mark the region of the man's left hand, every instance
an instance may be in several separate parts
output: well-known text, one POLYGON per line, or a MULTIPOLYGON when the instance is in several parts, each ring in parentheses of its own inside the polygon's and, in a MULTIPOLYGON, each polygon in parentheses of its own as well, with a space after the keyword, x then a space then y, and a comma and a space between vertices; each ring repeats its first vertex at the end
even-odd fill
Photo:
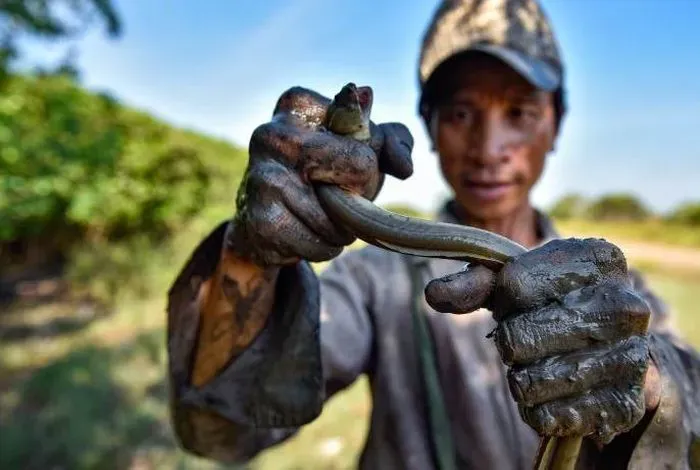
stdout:
POLYGON ((514 259, 495 274, 481 266, 473 266, 461 272, 431 281, 426 288, 426 299, 432 307, 441 312, 464 313, 483 307, 491 309, 497 324, 493 337, 503 361, 508 367, 508 383, 525 421, 542 436, 590 436, 602 444, 608 443, 618 434, 632 429, 641 419, 650 405, 647 397, 655 395, 644 388, 650 359, 646 334, 650 317, 650 307, 633 289, 624 255, 618 247, 599 239, 568 239, 551 241, 514 259))

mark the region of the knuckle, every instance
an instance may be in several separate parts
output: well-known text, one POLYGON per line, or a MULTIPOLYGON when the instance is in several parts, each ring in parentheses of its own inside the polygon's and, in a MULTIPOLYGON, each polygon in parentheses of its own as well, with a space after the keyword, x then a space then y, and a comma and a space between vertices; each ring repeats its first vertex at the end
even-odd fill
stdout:
POLYGON ((499 293, 494 300, 494 314, 497 319, 501 319, 510 316, 514 310, 519 309, 525 310, 536 307, 532 294, 536 292, 537 288, 530 270, 526 267, 526 260, 519 257, 508 263, 499 271, 497 282, 499 293))
POLYGON ((576 407, 563 402, 551 402, 529 408, 526 421, 541 435, 554 436, 566 436, 587 434, 587 426, 591 422, 584 419, 580 410, 576 407))
POLYGON ((626 260, 623 252, 618 246, 602 238, 588 238, 584 240, 590 252, 590 256, 604 271, 619 272, 626 272, 627 268, 626 260))
POLYGON ((642 333, 647 331, 651 315, 651 310, 648 304, 643 298, 633 291, 628 289, 621 289, 620 291, 611 302, 614 302, 614 308, 622 315, 624 320, 628 326, 629 331, 634 332, 642 333))
POLYGON ((511 321, 506 320, 499 324, 495 332, 495 341, 497 349, 504 363, 510 365, 521 362, 522 358, 518 346, 515 342, 511 330, 511 321))
POLYGON ((646 336, 633 336, 628 339, 624 348, 620 353, 620 362, 625 364, 634 383, 641 383, 644 379, 645 374, 648 367, 648 352, 649 354, 648 339, 646 336))
POLYGON ((265 169, 265 162, 257 162, 251 165, 248 175, 245 182, 245 191, 253 201, 257 201, 261 193, 266 193, 270 185, 270 180, 268 172, 265 169))
POLYGON ((373 150, 368 146, 354 140, 350 140, 347 150, 348 159, 350 164, 349 169, 358 175, 363 176, 368 176, 377 171, 377 157, 373 150))
POLYGON ((625 303, 625 307, 629 314, 636 317, 648 318, 651 314, 651 310, 648 303, 637 293, 633 291, 629 290, 624 290, 625 294, 623 298, 625 303))
POLYGON ((302 100, 302 96, 306 93, 306 89, 300 86, 293 86, 284 91, 280 96, 277 101, 275 108, 275 112, 283 112, 291 110, 298 106, 302 100))
POLYGON ((642 418, 645 412, 644 398, 641 388, 633 388, 625 391, 614 389, 605 389, 595 394, 590 406, 589 413, 590 428, 588 432, 595 434, 602 442, 607 442, 617 434, 628 431, 642 418))
POLYGON ((526 369, 521 369, 511 368, 508 373, 508 384, 512 395, 515 401, 518 403, 529 405, 531 404, 529 398, 528 398, 531 394, 532 383, 529 375, 526 369))
POLYGON ((634 354, 633 358, 635 362, 642 362, 646 365, 648 360, 647 355, 649 348, 649 341, 647 336, 636 335, 631 337, 627 341, 629 350, 634 354))
POLYGON ((294 86, 282 93, 277 102, 274 111, 275 116, 280 113, 294 114, 307 124, 320 124, 325 115, 330 99, 314 91, 304 87, 298 86, 294 86))
POLYGON ((301 131, 294 126, 276 122, 270 122, 259 126, 254 130, 250 142, 250 146, 249 150, 252 157, 256 158, 269 157, 287 162, 293 162, 297 160, 300 153, 301 143, 301 131))
POLYGON ((555 421, 556 423, 556 433, 559 435, 572 435, 579 434, 583 429, 585 422, 579 409, 573 406, 562 406, 555 411, 556 415, 555 421))
POLYGON ((255 157, 262 152, 265 152, 272 133, 272 128, 273 124, 271 122, 267 122, 256 127, 251 134, 251 137, 249 143, 249 152, 251 153, 251 157, 255 157))
POLYGON ((529 425, 539 434, 549 436, 554 435, 558 428, 558 419, 551 413, 550 408, 547 404, 531 407, 521 408, 521 414, 525 422, 529 425))
POLYGON ((643 417, 645 411, 644 396, 640 387, 633 387, 623 392, 618 392, 616 399, 613 400, 613 407, 612 414, 618 418, 613 420, 612 425, 617 425, 617 427, 630 427, 643 417))

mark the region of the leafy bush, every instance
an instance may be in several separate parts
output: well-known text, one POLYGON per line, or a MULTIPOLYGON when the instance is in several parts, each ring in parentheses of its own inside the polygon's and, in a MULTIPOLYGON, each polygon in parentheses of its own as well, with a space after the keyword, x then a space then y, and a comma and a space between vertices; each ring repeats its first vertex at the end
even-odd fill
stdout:
POLYGON ((549 212, 552 217, 560 219, 569 219, 581 217, 585 213, 588 206, 588 201, 583 196, 576 194, 570 194, 563 197, 553 205, 549 212))
POLYGON ((55 74, 41 76, 13 76, 0 98, 0 221, 0 263, 28 264, 61 255, 68 256, 78 245, 91 244, 105 250, 109 243, 129 244, 129 240, 138 238, 139 242, 161 243, 216 206, 219 214, 232 212, 236 188, 246 163, 246 152, 227 143, 189 131, 176 129, 145 114, 126 108, 109 95, 86 92, 71 76, 55 74))
POLYGON ((681 205, 675 209, 668 215, 667 220, 673 223, 692 226, 696 227, 700 227, 700 202, 688 202, 681 205))
POLYGON ((613 193, 601 197, 590 204, 586 211, 586 216, 593 220, 632 220, 636 221, 643 220, 649 217, 651 213, 639 199, 633 195, 621 193, 613 193))

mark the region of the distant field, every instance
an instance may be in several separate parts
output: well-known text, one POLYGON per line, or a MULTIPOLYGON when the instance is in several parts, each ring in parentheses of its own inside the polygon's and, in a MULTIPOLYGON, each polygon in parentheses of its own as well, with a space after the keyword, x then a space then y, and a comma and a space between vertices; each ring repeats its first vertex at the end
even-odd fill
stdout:
POLYGON ((655 220, 640 222, 626 222, 622 223, 581 220, 556 221, 557 226, 562 233, 567 233, 594 236, 601 236, 618 239, 633 240, 685 247, 700 248, 700 228, 677 225, 671 225, 655 220))
MULTIPOLYGON (((0 468, 35 469, 122 469, 135 470, 168 469, 198 470, 232 468, 213 464, 186 455, 175 447, 168 420, 167 393, 163 372, 166 366, 163 297, 126 303, 113 316, 102 318, 81 306, 57 305, 26 307, 20 311, 0 312, 0 468)), ((321 417, 287 442, 262 454, 248 468, 261 470, 324 469, 352 469, 364 440, 370 408, 366 380, 362 379, 330 402, 321 417)), ((700 348, 700 327, 696 297, 700 287, 700 269, 664 263, 669 239, 654 238, 651 244, 639 236, 643 231, 634 228, 597 226, 588 228, 596 235, 623 240, 640 240, 659 254, 652 263, 647 258, 631 257, 631 264, 645 270, 651 283, 676 311, 679 329, 692 344, 700 348)), ((582 234, 586 226, 563 225, 564 234, 582 234)), ((700 249, 687 251, 685 257, 700 256, 700 249)), ((684 247, 693 246, 686 239, 684 247)), ((172 268, 163 268, 171 274, 172 268)))

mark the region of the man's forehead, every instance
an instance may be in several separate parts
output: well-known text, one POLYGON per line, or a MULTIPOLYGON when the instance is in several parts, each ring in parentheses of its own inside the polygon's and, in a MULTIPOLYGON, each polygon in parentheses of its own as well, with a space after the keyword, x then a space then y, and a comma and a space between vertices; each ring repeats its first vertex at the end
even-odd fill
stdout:
POLYGON ((478 93, 498 94, 504 97, 516 97, 520 98, 527 97, 536 99, 546 94, 536 88, 510 67, 496 59, 488 60, 475 58, 473 59, 466 59, 454 64, 453 68, 448 72, 446 87, 452 91, 451 95, 464 95, 478 93))

